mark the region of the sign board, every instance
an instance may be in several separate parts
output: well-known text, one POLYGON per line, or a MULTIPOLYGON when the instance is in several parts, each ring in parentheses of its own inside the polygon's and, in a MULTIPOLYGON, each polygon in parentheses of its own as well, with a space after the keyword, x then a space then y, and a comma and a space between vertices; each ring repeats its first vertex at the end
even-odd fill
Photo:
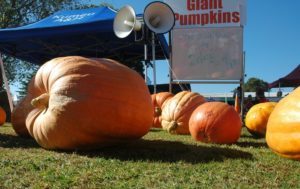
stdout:
POLYGON ((190 28, 182 29, 174 29, 172 32, 172 58, 171 56, 172 64, 172 80, 240 80, 243 76, 243 28, 239 27, 226 27, 224 28, 204 28, 194 29, 190 28))
POLYGON ((168 4, 173 10, 175 15, 176 22, 174 28, 183 28, 216 27, 224 27, 241 26, 245 25, 246 19, 246 0, 164 0, 164 2, 168 4))

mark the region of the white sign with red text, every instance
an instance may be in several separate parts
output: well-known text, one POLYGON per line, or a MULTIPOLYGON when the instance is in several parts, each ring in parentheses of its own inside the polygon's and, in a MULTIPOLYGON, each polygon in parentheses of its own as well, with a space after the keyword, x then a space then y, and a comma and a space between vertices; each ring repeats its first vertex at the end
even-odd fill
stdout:
POLYGON ((176 22, 174 28, 186 28, 209 27, 222 27, 241 26, 245 25, 246 21, 246 0, 164 0, 164 2, 168 4, 173 10, 175 14, 175 18, 176 22))

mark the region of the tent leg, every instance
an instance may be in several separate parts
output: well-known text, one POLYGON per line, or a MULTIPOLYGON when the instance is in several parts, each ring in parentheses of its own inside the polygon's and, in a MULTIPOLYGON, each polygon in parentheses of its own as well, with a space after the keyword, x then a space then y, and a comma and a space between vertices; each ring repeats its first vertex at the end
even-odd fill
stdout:
POLYGON ((13 110, 13 102, 12 97, 10 91, 9 85, 8 82, 4 69, 4 65, 3 63, 1 53, 0 55, 0 62, 1 72, 3 80, 6 90, 8 98, 10 109, 11 113, 13 110))
POLYGON ((156 89, 156 65, 155 58, 156 60, 155 55, 155 35, 153 31, 152 34, 152 55, 153 71, 153 83, 154 89, 153 93, 156 94, 157 90, 156 89))

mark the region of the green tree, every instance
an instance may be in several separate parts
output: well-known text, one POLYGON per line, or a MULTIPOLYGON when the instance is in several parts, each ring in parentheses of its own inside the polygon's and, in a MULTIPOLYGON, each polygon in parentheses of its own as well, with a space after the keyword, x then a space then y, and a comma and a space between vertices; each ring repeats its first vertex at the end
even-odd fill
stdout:
POLYGON ((247 82, 244 85, 244 91, 247 92, 256 92, 260 91, 264 92, 268 91, 268 83, 260 79, 253 77, 251 78, 249 78, 247 82))

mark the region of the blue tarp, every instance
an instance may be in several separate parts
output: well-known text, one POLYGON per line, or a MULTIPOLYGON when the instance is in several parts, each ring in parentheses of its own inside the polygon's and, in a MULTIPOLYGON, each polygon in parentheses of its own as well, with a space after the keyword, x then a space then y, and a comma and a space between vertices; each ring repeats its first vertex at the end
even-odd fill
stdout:
MULTIPOLYGON (((118 60, 122 59, 129 60, 144 60, 144 42, 136 42, 134 32, 124 39, 120 39, 116 37, 113 31, 113 20, 117 12, 107 7, 100 8, 95 8, 57 12, 50 16, 35 23, 20 27, 0 30, 0 52, 17 58, 37 64, 41 64, 53 58, 61 56, 78 55, 86 57, 95 57, 110 58, 118 60)), ((164 59, 168 58, 168 46, 164 35, 156 35, 156 59, 164 59)))

